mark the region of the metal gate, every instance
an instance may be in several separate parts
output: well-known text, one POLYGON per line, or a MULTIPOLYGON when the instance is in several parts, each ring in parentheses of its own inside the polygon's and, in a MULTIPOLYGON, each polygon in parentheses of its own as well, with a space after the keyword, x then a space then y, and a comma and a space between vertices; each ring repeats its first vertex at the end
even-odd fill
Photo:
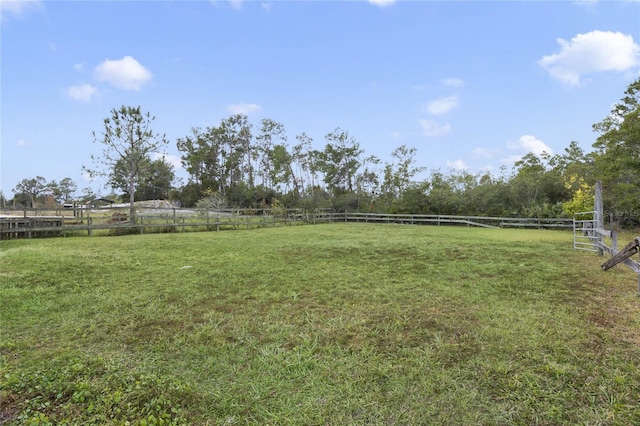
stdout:
POLYGON ((591 211, 589 212, 580 212, 575 214, 573 220, 573 233, 574 249, 596 252, 599 251, 597 244, 601 237, 597 231, 598 222, 597 211, 591 211))

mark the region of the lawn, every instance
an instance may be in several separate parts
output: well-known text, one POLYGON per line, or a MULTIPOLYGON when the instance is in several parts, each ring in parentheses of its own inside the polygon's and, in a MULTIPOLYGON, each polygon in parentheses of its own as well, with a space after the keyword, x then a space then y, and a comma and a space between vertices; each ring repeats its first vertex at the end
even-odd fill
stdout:
POLYGON ((0 424, 301 424, 308 425, 383 424, 506 424, 640 424, 640 307, 636 275, 623 266, 604 273, 598 267, 604 260, 593 253, 572 250, 571 233, 560 231, 508 230, 399 225, 332 224, 237 231, 0 241, 0 424))

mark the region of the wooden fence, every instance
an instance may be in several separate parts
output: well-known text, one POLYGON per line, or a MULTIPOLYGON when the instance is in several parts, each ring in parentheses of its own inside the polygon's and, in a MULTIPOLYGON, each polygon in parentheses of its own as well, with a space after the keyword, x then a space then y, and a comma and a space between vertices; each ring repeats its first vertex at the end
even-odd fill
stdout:
POLYGON ((610 254, 611 258, 602 264, 601 268, 605 271, 620 263, 624 264, 638 274, 638 293, 640 296, 640 261, 636 261, 630 258, 638 252, 640 247, 640 236, 637 237, 621 250, 618 249, 618 237, 616 231, 608 231, 601 228, 596 228, 595 232, 597 236, 595 244, 601 256, 605 253, 610 254), (611 246, 608 246, 604 241, 604 237, 607 237, 611 239, 611 246))
POLYGON ((584 250, 596 252, 602 257, 606 253, 612 256, 609 260, 605 261, 602 265, 603 270, 607 270, 620 263, 624 264, 638 274, 638 293, 640 296, 640 261, 634 261, 631 257, 640 251, 640 236, 637 237, 621 250, 618 249, 618 234, 614 229, 609 230, 605 229, 604 220, 604 210, 602 194, 602 185, 599 180, 595 185, 594 202, 594 210, 589 212, 584 212, 576 213, 573 221, 574 249, 584 250), (610 239, 611 247, 605 243, 605 239, 610 239))
POLYGON ((337 213, 328 211, 278 210, 237 210, 203 211, 183 209, 138 209, 135 223, 129 220, 127 209, 116 209, 84 210, 38 210, 6 211, 0 212, 0 239, 28 238, 87 234, 88 235, 120 235, 136 233, 203 231, 218 231, 230 229, 241 229, 335 222, 354 222, 421 225, 443 225, 494 228, 507 228, 569 229, 573 226, 570 219, 501 218, 499 217, 360 213, 337 213))
POLYGON ((353 213, 331 213, 331 221, 385 223, 408 224, 420 225, 418 224, 445 225, 460 225, 470 227, 501 228, 524 228, 547 229, 572 229, 572 219, 556 218, 511 218, 479 216, 435 215, 397 214, 353 213))

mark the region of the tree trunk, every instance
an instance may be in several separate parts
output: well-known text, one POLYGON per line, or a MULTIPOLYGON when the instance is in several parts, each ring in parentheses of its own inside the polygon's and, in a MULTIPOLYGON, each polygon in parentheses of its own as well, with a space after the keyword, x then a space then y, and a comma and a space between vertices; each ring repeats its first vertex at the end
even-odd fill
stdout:
POLYGON ((132 172, 129 177, 129 198, 130 208, 129 206, 130 214, 129 212, 130 218, 130 223, 135 224, 136 215, 134 201, 135 203, 135 177, 132 172))

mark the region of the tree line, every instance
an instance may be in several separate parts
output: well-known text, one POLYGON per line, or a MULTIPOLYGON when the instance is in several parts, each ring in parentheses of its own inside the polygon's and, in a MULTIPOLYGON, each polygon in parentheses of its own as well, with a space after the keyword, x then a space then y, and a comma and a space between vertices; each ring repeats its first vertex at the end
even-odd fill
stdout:
MULTIPOLYGON (((131 203, 131 217, 135 216, 133 201, 153 199, 169 199, 187 207, 200 206, 238 208, 263 208, 276 207, 396 213, 540 217, 564 217, 593 209, 593 189, 598 179, 603 183, 606 209, 624 226, 638 226, 640 213, 640 78, 630 84, 621 100, 602 121, 592 126, 598 136, 591 152, 586 152, 573 140, 560 155, 527 153, 508 171, 503 168, 500 174, 433 170, 425 178, 416 179, 427 170, 416 163, 416 147, 401 145, 392 150, 388 162, 367 154, 358 140, 346 130, 337 128, 324 136, 323 149, 315 149, 313 138, 303 132, 290 140, 282 123, 266 118, 252 124, 244 114, 233 115, 210 127, 193 129, 175 142, 188 177, 187 183, 176 185, 173 166, 159 154, 168 144, 166 137, 153 131, 154 117, 137 107, 124 106, 111 111, 111 116, 105 119, 103 132, 93 134, 94 142, 103 146, 103 155, 92 157, 92 164, 83 169, 92 176, 105 176, 113 195, 131 203)), ((77 185, 70 179, 48 182, 40 176, 22 181, 13 189, 14 200, 1 200, 16 205, 35 205, 47 200, 59 202, 97 196, 86 188, 81 197, 77 194, 77 185)))

